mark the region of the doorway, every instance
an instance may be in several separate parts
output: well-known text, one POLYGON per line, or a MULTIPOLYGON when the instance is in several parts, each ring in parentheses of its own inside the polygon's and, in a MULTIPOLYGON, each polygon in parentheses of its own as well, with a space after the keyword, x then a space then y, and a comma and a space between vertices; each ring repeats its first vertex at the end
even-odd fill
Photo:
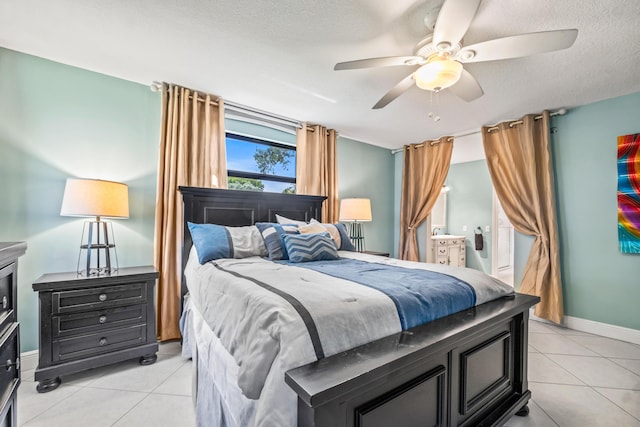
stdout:
POLYGON ((514 287, 514 237, 515 233, 514 228, 508 219, 494 190, 493 195, 493 228, 494 232, 492 236, 492 275, 510 285, 514 287))

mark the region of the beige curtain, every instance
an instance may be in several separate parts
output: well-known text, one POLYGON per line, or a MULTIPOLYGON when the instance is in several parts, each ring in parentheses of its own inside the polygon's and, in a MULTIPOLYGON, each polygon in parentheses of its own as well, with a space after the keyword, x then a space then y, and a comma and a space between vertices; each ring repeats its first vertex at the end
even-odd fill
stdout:
POLYGON ((183 87, 163 84, 161 130, 155 224, 154 263, 159 272, 157 299, 157 323, 159 340, 167 340, 180 338, 179 328, 181 287, 181 252, 183 233, 183 208, 181 195, 178 191, 178 186, 217 187, 227 188, 223 101, 208 95, 202 95, 183 87))
POLYGON ((401 201, 399 257, 405 260, 418 261, 419 257, 416 230, 418 226, 425 221, 435 204, 443 186, 449 169, 453 145, 453 137, 443 137, 438 141, 426 141, 421 144, 414 144, 404 147, 404 158, 401 201))
POLYGON ((535 315, 560 324, 563 316, 563 307, 558 238, 555 209, 553 174, 549 143, 549 112, 545 111, 539 120, 535 120, 534 115, 526 115, 521 122, 501 123, 493 128, 482 127, 483 142, 491 178, 496 192, 506 214, 516 230, 527 235, 536 236, 526 265, 520 291, 524 293, 540 296, 542 301, 535 308, 535 315))
POLYGON ((336 154, 336 131, 319 125, 311 125, 303 124, 302 128, 297 130, 296 155, 296 193, 301 194, 328 196, 323 205, 323 215, 322 222, 333 223, 338 222, 338 196, 336 154))

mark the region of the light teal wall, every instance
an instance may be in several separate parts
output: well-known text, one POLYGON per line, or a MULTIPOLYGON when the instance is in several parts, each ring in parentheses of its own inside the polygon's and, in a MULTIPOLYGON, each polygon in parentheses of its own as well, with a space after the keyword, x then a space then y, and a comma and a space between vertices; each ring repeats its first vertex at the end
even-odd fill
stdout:
POLYGON ((480 160, 469 162, 450 165, 446 183, 450 190, 447 194, 447 234, 466 236, 466 266, 491 274, 492 231, 486 233, 485 226, 492 226, 493 194, 493 188, 486 161, 480 160), (480 226, 484 239, 483 251, 475 251, 475 228, 480 226), (463 225, 467 225, 467 231, 463 231, 463 225))
POLYGON ((160 96, 150 91, 148 87, 0 48, 0 241, 27 241, 27 253, 19 260, 18 315, 21 326, 21 350, 26 351, 37 349, 38 311, 37 296, 32 290, 31 283, 44 273, 76 270, 83 219, 59 216, 66 177, 100 178, 124 182, 129 185, 130 219, 113 221, 120 266, 152 264, 157 161, 160 121, 160 96))
POLYGON ((364 223, 364 231, 367 250, 379 251, 393 253, 394 231, 394 165, 394 156, 386 149, 362 143, 343 137, 339 137, 337 143, 338 183, 340 198, 359 197, 370 198, 371 202, 373 220, 369 223, 364 223))
POLYGON ((640 330, 640 316, 637 311, 640 298, 640 255, 622 254, 618 250, 617 231, 617 136, 640 132, 640 92, 629 95, 607 100, 570 110, 566 115, 553 118, 552 125, 557 128, 557 133, 552 134, 552 147, 557 193, 557 203, 565 309, 567 315, 640 330))

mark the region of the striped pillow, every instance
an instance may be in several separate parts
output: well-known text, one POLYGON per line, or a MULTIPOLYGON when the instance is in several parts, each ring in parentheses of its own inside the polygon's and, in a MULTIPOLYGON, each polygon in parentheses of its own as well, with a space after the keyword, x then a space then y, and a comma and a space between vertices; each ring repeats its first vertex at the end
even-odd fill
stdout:
POLYGON ((271 260, 289 260, 287 252, 282 240, 282 236, 290 234, 298 234, 298 229, 297 225, 293 224, 260 223, 256 223, 256 226, 260 232, 264 241, 264 244, 268 252, 268 255, 271 260))
POLYGON ((321 233, 317 234, 309 234, 287 235, 283 236, 284 245, 288 254, 290 262, 302 262, 326 260, 335 260, 339 259, 336 247, 329 233, 321 233))

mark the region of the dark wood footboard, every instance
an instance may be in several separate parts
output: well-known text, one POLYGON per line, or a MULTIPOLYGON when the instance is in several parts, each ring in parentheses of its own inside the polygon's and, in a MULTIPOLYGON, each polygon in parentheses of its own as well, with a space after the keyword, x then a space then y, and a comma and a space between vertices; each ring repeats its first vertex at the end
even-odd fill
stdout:
POLYGON ((519 294, 512 298, 505 298, 487 303, 341 353, 287 372, 285 380, 298 395, 298 427, 469 426, 500 426, 527 404, 530 397, 527 380, 528 312, 530 307, 539 301, 538 297, 519 294))

